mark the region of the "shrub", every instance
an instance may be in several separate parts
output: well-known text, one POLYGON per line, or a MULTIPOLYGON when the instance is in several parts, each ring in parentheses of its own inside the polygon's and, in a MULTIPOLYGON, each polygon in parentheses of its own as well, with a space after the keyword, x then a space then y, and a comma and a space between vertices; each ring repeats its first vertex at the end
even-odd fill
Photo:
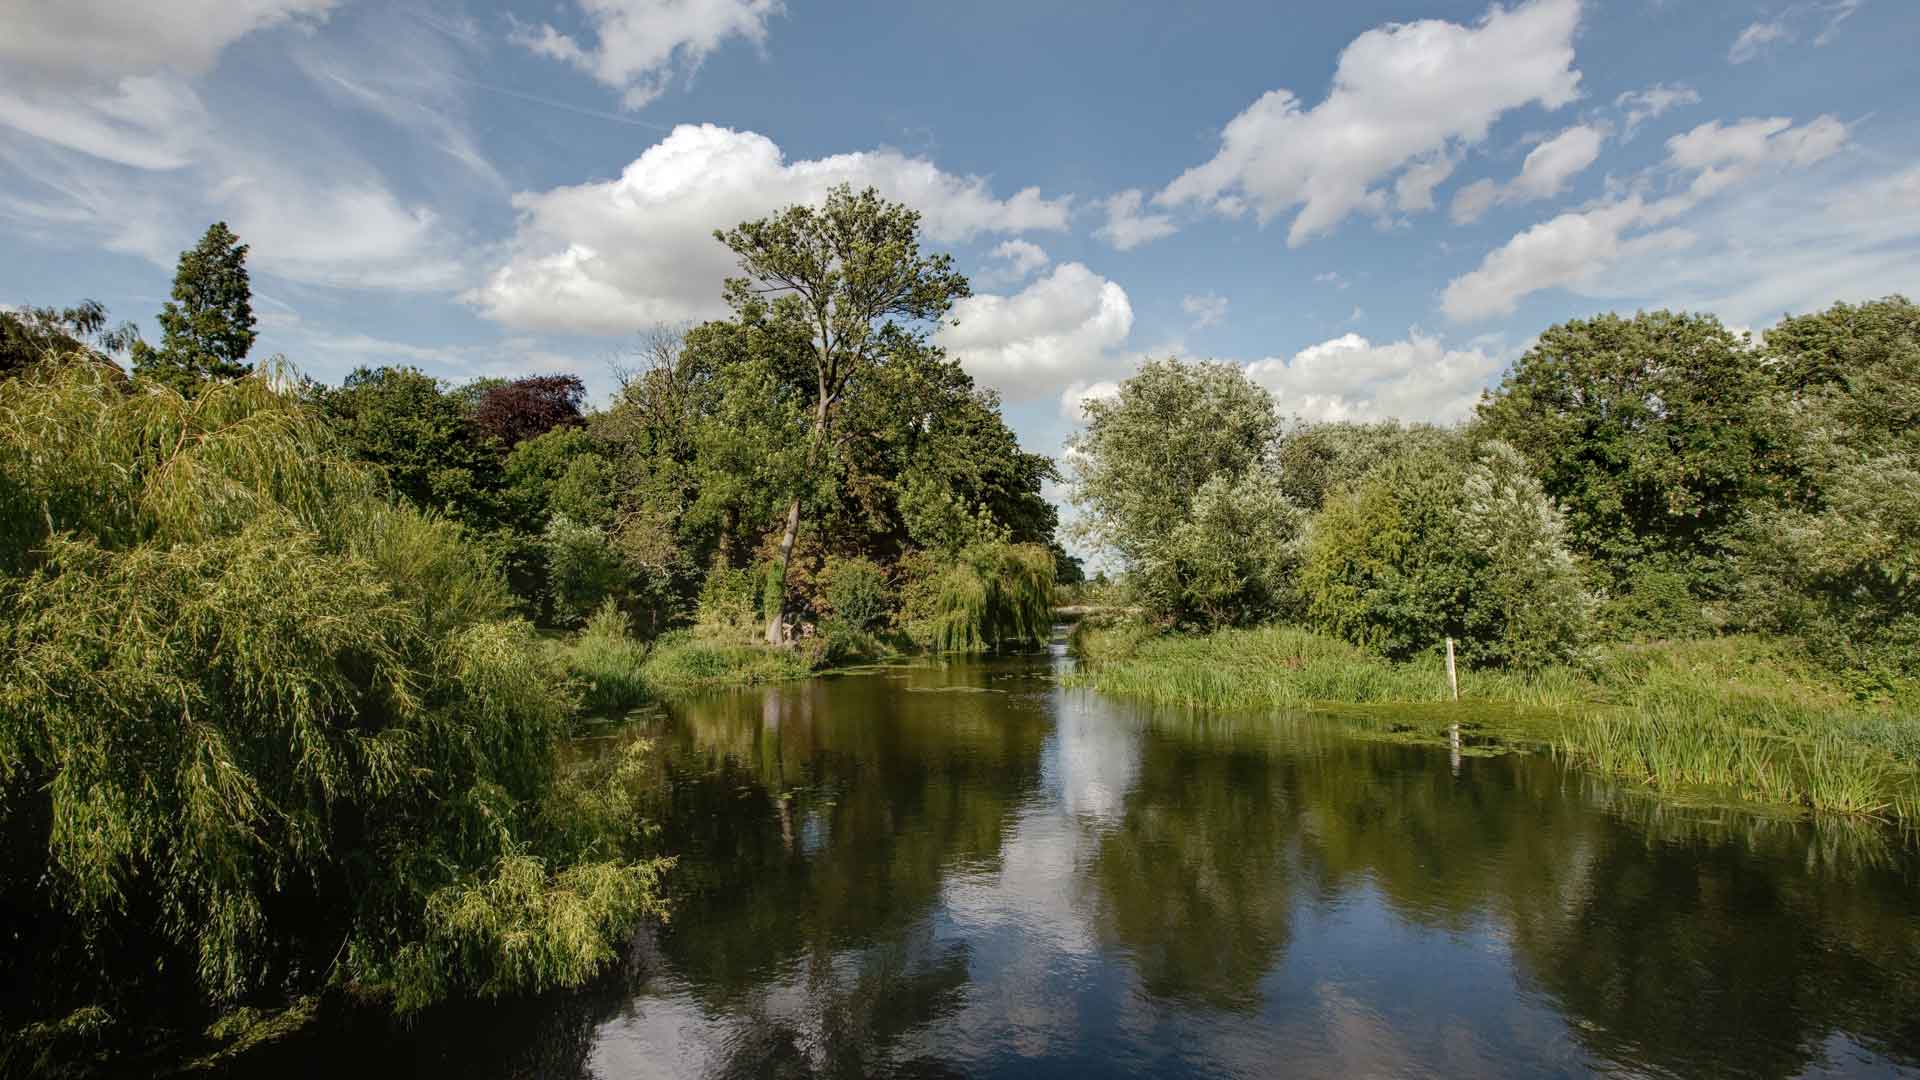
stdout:
POLYGON ((1135 571, 1140 595, 1153 614, 1206 628, 1247 624, 1298 613, 1300 606, 1296 584, 1303 515, 1285 496, 1267 473, 1256 471, 1236 478, 1220 473, 1202 485, 1193 498, 1191 515, 1173 529, 1160 551, 1142 561, 1135 571))
POLYGON ((1455 637, 1464 658, 1476 664, 1533 667, 1571 658, 1589 630, 1591 602, 1563 539, 1564 526, 1515 451, 1496 441, 1483 448, 1476 462, 1466 464, 1463 443, 1455 453, 1425 448, 1391 458, 1355 488, 1331 498, 1310 529, 1301 575, 1310 617, 1329 631, 1395 659, 1405 659, 1455 637))
POLYGON ((570 626, 578 624, 622 586, 628 576, 619 557, 600 530, 577 522, 564 514, 556 514, 548 523, 544 535, 548 580, 547 595, 553 619, 557 624, 570 626))
POLYGON ((734 570, 723 566, 716 566, 708 574, 702 585, 695 614, 695 628, 703 636, 722 638, 756 638, 761 630, 761 617, 756 604, 757 587, 760 583, 759 576, 749 569, 734 570))
POLYGON ((565 654, 568 670, 583 684, 582 707, 589 712, 607 712, 631 707, 645 702, 650 696, 643 674, 647 648, 629 634, 628 619, 612 600, 607 600, 589 619, 581 634, 565 654))
POLYGON ((865 558, 833 556, 828 558, 819 578, 823 615, 854 631, 867 632, 885 623, 892 613, 893 600, 886 573, 880 566, 865 558))

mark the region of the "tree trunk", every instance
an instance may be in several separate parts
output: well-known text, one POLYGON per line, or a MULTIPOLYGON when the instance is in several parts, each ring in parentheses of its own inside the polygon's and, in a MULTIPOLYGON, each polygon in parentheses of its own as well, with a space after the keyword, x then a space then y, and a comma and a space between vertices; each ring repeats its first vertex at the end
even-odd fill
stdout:
POLYGON ((797 494, 791 501, 786 517, 785 527, 777 558, 779 591, 771 600, 771 610, 765 637, 769 645, 782 645, 786 640, 784 614, 785 580, 792 552, 796 539, 800 515, 801 499, 797 494))
MULTIPOLYGON (((785 583, 793 548, 796 541, 801 509, 801 496, 796 494, 789 505, 782 539, 777 558, 778 578, 781 586, 779 595, 774 598, 774 608, 770 613, 765 637, 769 645, 780 645, 786 642, 784 614, 785 583)), ((828 435, 832 401, 826 383, 823 378, 814 428, 807 455, 808 474, 810 478, 818 464, 821 449, 828 435)))

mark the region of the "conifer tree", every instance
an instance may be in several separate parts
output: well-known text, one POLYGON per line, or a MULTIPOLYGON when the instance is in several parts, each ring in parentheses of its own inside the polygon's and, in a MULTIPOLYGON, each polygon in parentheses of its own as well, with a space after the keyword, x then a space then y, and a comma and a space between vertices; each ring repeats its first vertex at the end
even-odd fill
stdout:
POLYGON ((158 380, 190 394, 197 385, 208 380, 239 378, 253 369, 245 360, 256 336, 246 261, 248 249, 223 221, 212 224, 195 247, 181 253, 170 299, 158 317, 164 335, 159 348, 139 344, 134 351, 135 374, 158 380))

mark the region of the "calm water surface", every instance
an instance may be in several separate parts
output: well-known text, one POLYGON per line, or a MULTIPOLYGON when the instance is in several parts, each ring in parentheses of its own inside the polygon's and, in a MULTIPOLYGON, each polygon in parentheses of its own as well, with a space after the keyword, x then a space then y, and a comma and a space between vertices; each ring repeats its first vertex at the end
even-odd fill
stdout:
POLYGON ((337 1031, 302 1062, 337 1076, 356 1047, 378 1060, 355 1072, 471 1077, 1152 1076, 1920 1076, 1920 861, 1884 833, 1653 805, 1530 756, 1452 759, 1446 750, 1361 741, 1313 718, 1225 716, 1143 707, 1057 686, 1056 657, 844 676, 695 700, 635 729, 657 743, 665 848, 681 854, 672 924, 643 938, 630 969, 586 994, 428 1020, 400 1041, 337 1031))

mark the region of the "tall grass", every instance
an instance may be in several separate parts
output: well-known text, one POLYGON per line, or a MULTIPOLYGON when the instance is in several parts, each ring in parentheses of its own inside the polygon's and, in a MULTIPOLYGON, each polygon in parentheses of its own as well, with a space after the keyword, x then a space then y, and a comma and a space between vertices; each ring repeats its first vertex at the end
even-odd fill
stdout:
MULTIPOLYGON (((1515 741, 1547 745, 1575 764, 1672 794, 1701 792, 1837 814, 1920 820, 1920 713, 1911 694, 1890 701, 1862 702, 1779 643, 1738 637, 1617 647, 1594 657, 1583 667, 1558 666, 1527 674, 1479 671, 1461 673, 1461 696, 1484 731, 1515 741)), ((1077 628, 1073 644, 1084 662, 1069 683, 1162 703, 1241 710, 1277 710, 1341 704, 1422 705, 1449 701, 1444 664, 1431 656, 1396 664, 1337 640, 1285 625, 1225 631, 1202 637, 1153 636, 1136 622, 1077 628)))
POLYGON ((580 635, 563 652, 563 659, 570 674, 581 684, 582 708, 591 713, 604 713, 631 708, 647 701, 652 695, 644 671, 648 651, 644 644, 630 636, 625 615, 609 600, 590 618, 580 635))
POLYGON ((804 678, 814 672, 814 654, 799 648, 780 649, 752 643, 704 639, 682 632, 665 635, 656 642, 640 672, 648 686, 659 692, 680 692, 720 686, 747 685, 804 678))

